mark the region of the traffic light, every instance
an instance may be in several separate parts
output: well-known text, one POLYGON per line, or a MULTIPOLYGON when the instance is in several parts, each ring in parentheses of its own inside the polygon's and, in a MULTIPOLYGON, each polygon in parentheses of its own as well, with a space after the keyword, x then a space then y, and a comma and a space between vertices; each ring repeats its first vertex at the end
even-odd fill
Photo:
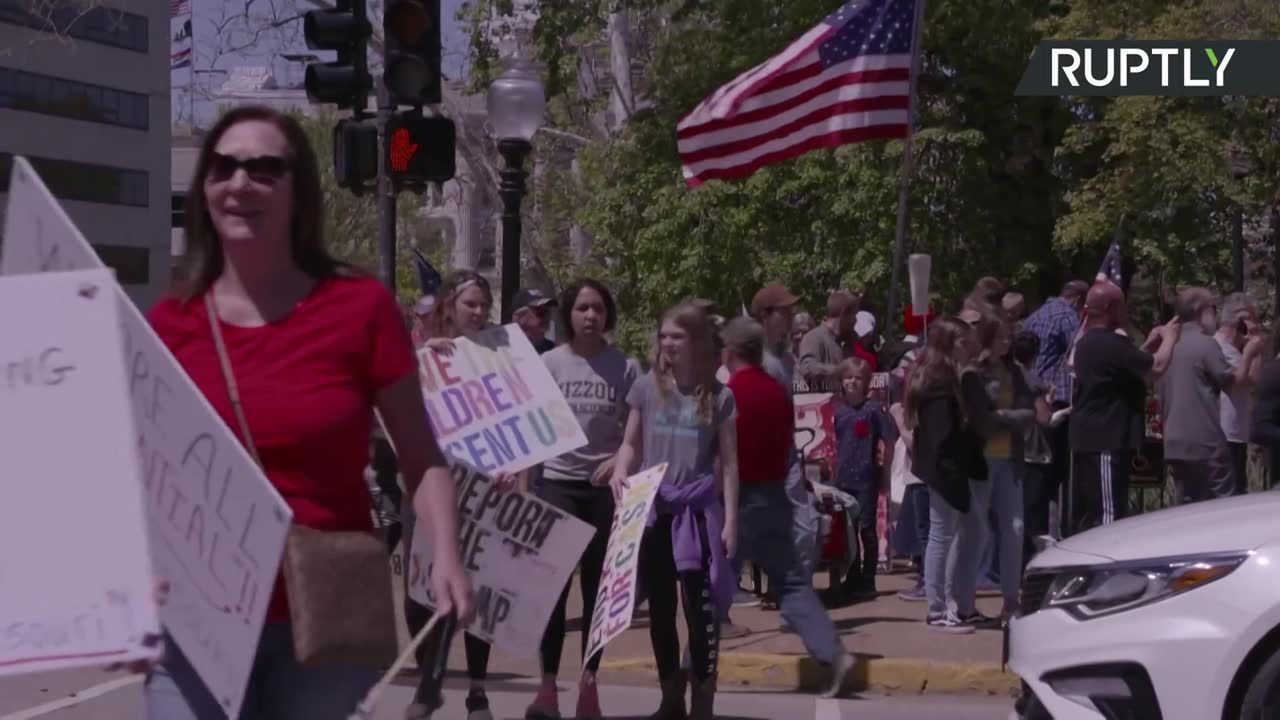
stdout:
POLYGON ((415 107, 438 104, 442 101, 441 74, 441 15, 440 0, 386 0, 384 15, 384 37, 386 45, 384 83, 396 105, 407 105, 415 107))
POLYGON ((386 166, 389 174, 398 189, 402 187, 424 187, 426 183, 444 183, 455 176, 456 127, 451 119, 440 116, 424 117, 415 110, 391 116, 386 131, 386 166))
POLYGON ((377 128, 371 121, 343 119, 338 121, 334 129, 333 140, 334 171, 336 183, 339 187, 359 192, 377 179, 378 145, 377 128))
POLYGON ((336 50, 337 62, 309 64, 306 69, 305 85, 308 98, 313 102, 337 104, 341 108, 353 108, 359 113, 364 111, 372 84, 367 63, 367 42, 372 30, 367 17, 366 0, 336 0, 334 9, 308 11, 304 17, 304 34, 307 46, 313 49, 336 50))

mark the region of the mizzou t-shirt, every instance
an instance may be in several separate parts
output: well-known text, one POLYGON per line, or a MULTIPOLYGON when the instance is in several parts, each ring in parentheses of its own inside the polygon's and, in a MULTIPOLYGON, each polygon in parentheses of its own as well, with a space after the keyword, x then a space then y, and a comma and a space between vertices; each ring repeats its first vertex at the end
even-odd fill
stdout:
POLYGON ((612 346, 589 358, 578 355, 566 343, 546 353, 541 357, 582 428, 588 441, 587 445, 547 461, 543 468, 543 476, 551 479, 588 481, 599 465, 617 452, 621 444, 628 412, 627 396, 640 372, 637 362, 612 346))

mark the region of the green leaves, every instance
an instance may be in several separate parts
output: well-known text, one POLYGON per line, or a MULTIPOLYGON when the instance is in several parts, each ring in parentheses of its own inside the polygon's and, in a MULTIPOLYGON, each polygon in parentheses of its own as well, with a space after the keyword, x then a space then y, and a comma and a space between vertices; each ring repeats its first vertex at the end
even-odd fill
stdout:
MULTIPOLYGON (((1025 98, 1012 95, 1032 51, 1042 38, 1276 37, 1280 32, 1280 7, 1271 0, 1130 0, 930 0, 925 27, 907 249, 935 256, 933 286, 941 308, 955 302, 984 274, 1010 279, 1033 301, 1053 293, 1070 277, 1091 278, 1118 226, 1125 232, 1127 253, 1140 263, 1144 287, 1196 282, 1222 286, 1227 272, 1227 224, 1236 207, 1256 219, 1276 200, 1280 160, 1280 100, 1269 98, 1025 98)), ((842 3, 838 0, 567 0, 541 3, 533 40, 548 73, 552 118, 562 126, 596 139, 578 152, 581 173, 540 183, 539 197, 562 227, 575 222, 586 228, 624 307, 621 335, 637 351, 645 348, 658 313, 689 295, 712 298, 730 315, 763 283, 779 279, 802 297, 805 308, 819 308, 829 287, 862 288, 876 305, 888 295, 904 143, 871 142, 814 152, 734 182, 714 182, 690 191, 681 176, 674 130, 680 118, 719 86, 779 51, 842 3), (633 80, 640 108, 616 138, 589 129, 589 118, 603 106, 603 97, 582 92, 581 62, 607 68, 607 13, 623 1, 633 17, 633 80)), ((607 97, 608 74, 595 76, 607 97)))

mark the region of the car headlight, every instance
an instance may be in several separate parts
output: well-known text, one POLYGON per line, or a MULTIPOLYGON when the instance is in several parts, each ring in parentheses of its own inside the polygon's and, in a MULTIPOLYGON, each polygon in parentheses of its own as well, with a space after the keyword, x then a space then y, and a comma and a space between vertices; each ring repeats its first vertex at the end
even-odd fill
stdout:
POLYGON ((1044 597, 1042 608, 1061 608, 1082 621, 1121 612, 1158 601, 1208 584, 1231 573, 1249 557, 1249 553, 1137 561, 1065 570, 1055 576, 1044 597))

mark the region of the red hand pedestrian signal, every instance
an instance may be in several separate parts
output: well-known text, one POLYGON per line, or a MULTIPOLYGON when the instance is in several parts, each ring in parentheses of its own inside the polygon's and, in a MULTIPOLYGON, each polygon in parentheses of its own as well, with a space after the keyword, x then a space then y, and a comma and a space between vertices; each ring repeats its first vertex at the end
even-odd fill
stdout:
POLYGON ((391 168, 392 172, 401 173, 408 172, 411 162, 419 149, 420 145, 415 142, 409 130, 403 127, 395 130, 392 135, 390 151, 391 168))

